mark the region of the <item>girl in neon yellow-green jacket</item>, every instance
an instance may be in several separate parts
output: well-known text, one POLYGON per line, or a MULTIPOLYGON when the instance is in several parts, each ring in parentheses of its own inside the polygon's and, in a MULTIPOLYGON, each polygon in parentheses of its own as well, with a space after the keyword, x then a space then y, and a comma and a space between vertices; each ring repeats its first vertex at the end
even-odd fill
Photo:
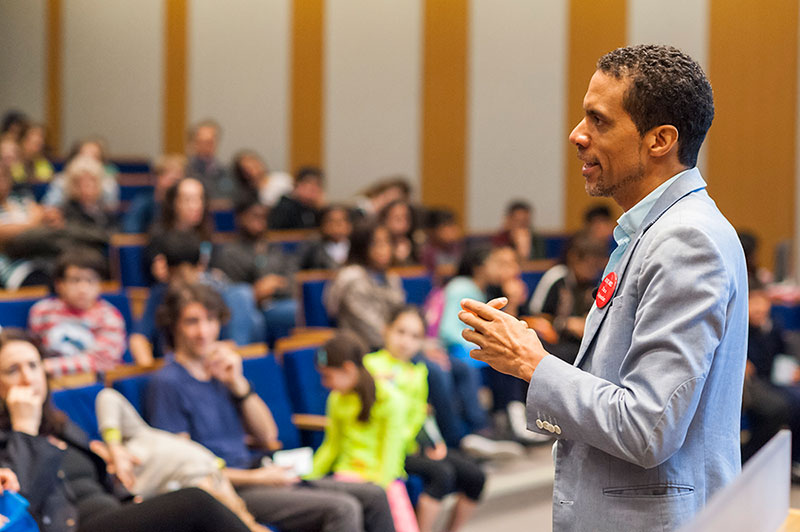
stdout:
POLYGON ((408 473, 421 477, 424 482, 424 490, 417 501, 417 517, 421 532, 432 531, 442 509, 441 501, 448 493, 457 493, 457 501, 449 517, 446 531, 453 532, 461 528, 473 513, 484 487, 485 475, 473 460, 454 449, 447 448, 428 409, 428 371, 424 363, 411 361, 422 349, 426 329, 423 315, 417 307, 411 305, 398 309, 390 316, 384 333, 385 349, 367 355, 364 359, 364 365, 373 375, 378 383, 385 383, 392 386, 398 393, 392 396, 395 400, 405 402, 401 407, 407 412, 402 434, 403 446, 407 454, 404 467, 408 473))
POLYGON ((353 333, 343 332, 331 339, 318 351, 317 364, 324 386, 331 390, 326 407, 328 421, 323 442, 314 455, 312 471, 308 478, 318 478, 333 472, 336 479, 372 482, 385 488, 396 530, 407 532, 418 532, 416 521, 404 484, 399 479, 405 476, 404 468, 405 454, 404 425, 406 421, 405 402, 396 396, 397 392, 389 385, 375 381, 363 365, 362 360, 366 350, 364 345, 353 333))

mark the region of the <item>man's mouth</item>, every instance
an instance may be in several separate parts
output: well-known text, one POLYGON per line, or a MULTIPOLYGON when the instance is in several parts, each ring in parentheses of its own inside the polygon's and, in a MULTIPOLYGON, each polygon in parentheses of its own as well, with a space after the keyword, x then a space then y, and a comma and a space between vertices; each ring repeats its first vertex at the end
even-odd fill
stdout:
POLYGON ((582 168, 582 173, 584 177, 588 177, 588 174, 592 173, 594 169, 600 167, 599 163, 595 161, 584 161, 582 168))

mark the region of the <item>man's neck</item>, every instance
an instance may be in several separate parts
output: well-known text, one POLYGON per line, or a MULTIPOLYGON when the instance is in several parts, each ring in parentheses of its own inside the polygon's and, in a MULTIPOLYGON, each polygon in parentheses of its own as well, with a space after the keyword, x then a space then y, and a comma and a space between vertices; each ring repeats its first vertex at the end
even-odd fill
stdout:
POLYGON ((649 171, 641 178, 623 191, 619 191, 613 198, 618 205, 625 211, 629 210, 662 184, 679 173, 690 168, 677 162, 676 164, 657 166, 649 171))
POLYGON ((202 359, 191 355, 183 350, 176 349, 174 353, 174 360, 179 364, 194 378, 200 381, 207 381, 211 380, 211 376, 202 359))

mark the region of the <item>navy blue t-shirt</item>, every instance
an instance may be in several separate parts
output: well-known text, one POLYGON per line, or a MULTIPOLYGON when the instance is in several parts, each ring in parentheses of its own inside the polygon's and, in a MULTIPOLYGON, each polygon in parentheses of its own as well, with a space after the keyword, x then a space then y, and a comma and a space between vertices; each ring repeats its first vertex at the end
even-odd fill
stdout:
POLYGON ((252 457, 245 443, 245 433, 240 416, 230 393, 226 386, 215 379, 206 382, 198 380, 191 376, 183 366, 173 361, 154 374, 147 388, 145 410, 148 416, 148 421, 153 427, 174 433, 184 432, 190 434, 191 439, 203 445, 217 456, 225 460, 227 466, 237 468, 249 468, 252 463, 252 457))

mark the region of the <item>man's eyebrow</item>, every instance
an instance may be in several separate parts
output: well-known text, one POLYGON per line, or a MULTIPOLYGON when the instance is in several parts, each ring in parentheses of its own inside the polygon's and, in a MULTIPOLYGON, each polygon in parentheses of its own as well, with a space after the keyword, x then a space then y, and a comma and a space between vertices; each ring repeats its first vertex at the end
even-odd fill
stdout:
POLYGON ((599 118, 607 121, 608 117, 603 113, 595 108, 586 108, 585 111, 586 115, 589 116, 599 118))

